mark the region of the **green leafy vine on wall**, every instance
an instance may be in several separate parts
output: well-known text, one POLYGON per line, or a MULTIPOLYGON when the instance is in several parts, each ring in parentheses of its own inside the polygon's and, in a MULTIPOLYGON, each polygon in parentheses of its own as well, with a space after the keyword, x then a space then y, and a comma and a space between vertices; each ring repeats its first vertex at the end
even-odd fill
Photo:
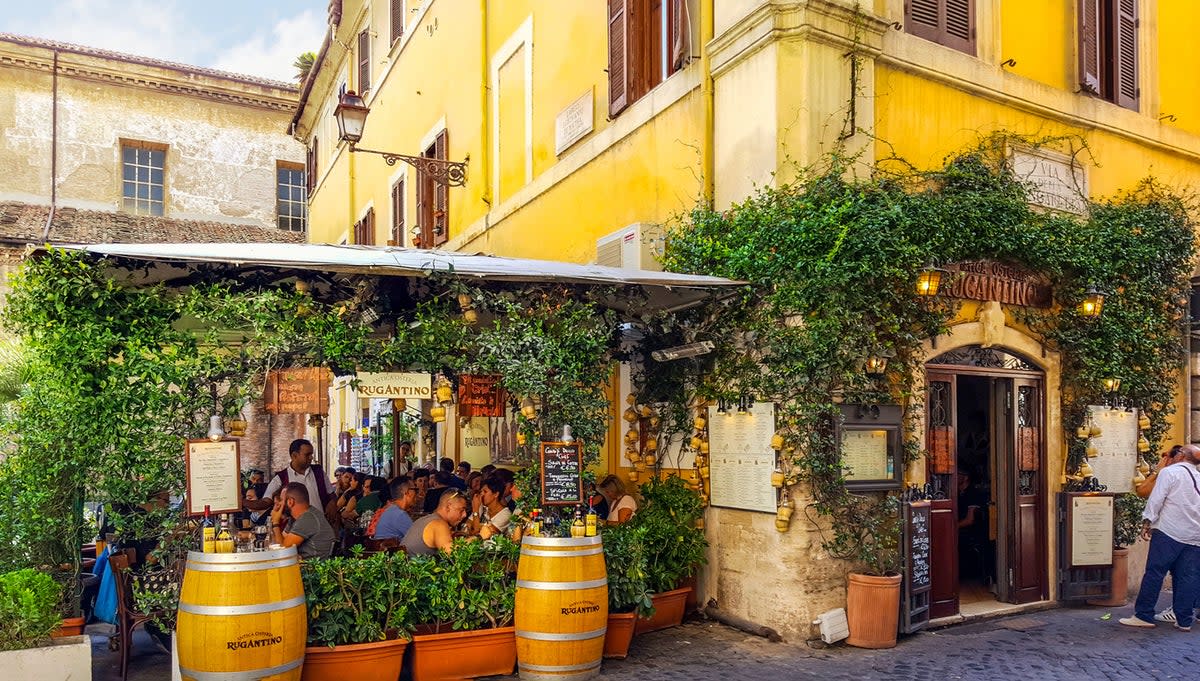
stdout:
MULTIPOLYGON (((1194 249, 1193 222, 1187 201, 1150 180, 1115 198, 1092 204, 1084 217, 1043 211, 1030 207, 1030 188, 1012 173, 1006 157, 1012 145, 1086 148, 1076 139, 1034 140, 996 135, 931 172, 889 159, 868 180, 849 177, 850 159, 834 156, 828 166, 776 187, 763 187, 745 201, 721 212, 699 207, 669 233, 663 266, 673 271, 710 274, 748 281, 750 287, 714 321, 706 310, 674 320, 694 338, 718 344, 706 367, 690 378, 701 397, 734 399, 745 393, 777 404, 777 427, 786 439, 781 463, 791 482, 806 485, 812 510, 832 524, 823 546, 833 555, 880 574, 900 568, 894 495, 848 492, 836 432, 841 403, 898 403, 905 409, 905 463, 919 455, 916 426, 923 405, 917 382, 923 372, 922 342, 947 331, 958 306, 946 298, 924 299, 915 294, 915 280, 926 264, 988 259, 1021 265, 1050 277, 1055 299, 1050 310, 1014 310, 1014 314, 1062 356, 1063 426, 1070 434, 1082 421, 1088 404, 1102 404, 1101 378, 1119 375, 1123 400, 1151 415, 1150 440, 1158 445, 1166 434, 1183 356, 1183 323, 1194 249), (1091 283, 1108 290, 1104 315, 1095 320, 1082 318, 1076 308, 1091 283), (891 353, 885 379, 867 377, 861 365, 868 354, 891 353)), ((1080 464, 1083 442, 1069 437, 1072 471, 1080 464)))

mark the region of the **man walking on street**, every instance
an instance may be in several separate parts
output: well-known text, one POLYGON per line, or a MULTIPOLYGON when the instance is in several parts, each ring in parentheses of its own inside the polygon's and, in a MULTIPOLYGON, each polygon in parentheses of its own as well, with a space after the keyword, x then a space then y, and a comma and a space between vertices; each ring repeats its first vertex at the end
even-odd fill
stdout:
POLYGON ((1183 448, 1184 459, 1161 470, 1143 514, 1142 537, 1150 540, 1146 566, 1140 590, 1135 605, 1135 615, 1119 620, 1122 625, 1137 627, 1154 627, 1155 608, 1164 577, 1169 570, 1174 574, 1173 595, 1173 608, 1177 619, 1175 627, 1184 631, 1190 631, 1194 618, 1194 606, 1200 587, 1200 472, 1196 469, 1200 461, 1200 447, 1188 445, 1183 448))

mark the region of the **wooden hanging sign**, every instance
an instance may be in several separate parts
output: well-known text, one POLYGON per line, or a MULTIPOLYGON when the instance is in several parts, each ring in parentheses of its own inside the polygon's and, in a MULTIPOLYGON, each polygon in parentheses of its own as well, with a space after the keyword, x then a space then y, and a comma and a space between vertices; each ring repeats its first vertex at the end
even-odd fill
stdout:
POLYGON ((574 505, 583 502, 582 474, 583 470, 582 456, 583 443, 577 440, 570 443, 560 442, 540 442, 541 500, 541 505, 574 505))
POLYGON ((497 375, 461 375, 459 379, 458 394, 458 403, 459 415, 463 417, 504 417, 505 392, 501 384, 501 377, 497 375))
POLYGON ((330 382, 328 369, 321 367, 299 367, 269 371, 264 396, 265 409, 270 414, 315 414, 326 415, 328 411, 328 390, 330 382))

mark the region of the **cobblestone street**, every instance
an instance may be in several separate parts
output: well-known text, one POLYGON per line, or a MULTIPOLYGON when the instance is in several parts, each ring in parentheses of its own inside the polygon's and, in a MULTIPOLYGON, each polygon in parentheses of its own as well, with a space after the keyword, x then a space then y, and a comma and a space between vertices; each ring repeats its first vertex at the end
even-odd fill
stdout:
MULTIPOLYGON (((954 626, 904 638, 895 649, 878 651, 860 650, 841 645, 825 648, 820 644, 773 643, 712 622, 694 620, 679 628, 647 634, 635 639, 627 660, 605 660, 601 676, 607 680, 670 681, 821 679, 825 680, 896 679, 981 680, 1018 678, 1061 681, 1071 680, 1194 679, 1200 664, 1200 630, 1184 634, 1165 624, 1150 631, 1119 626, 1117 619, 1132 612, 1132 605, 1121 608, 1061 608, 954 626)), ((129 674, 130 681, 169 680, 169 657, 139 631, 129 674)), ((94 681, 118 681, 120 656, 107 651, 100 636, 94 636, 94 681)), ((1169 594, 1160 601, 1163 608, 1169 603, 1169 594)))

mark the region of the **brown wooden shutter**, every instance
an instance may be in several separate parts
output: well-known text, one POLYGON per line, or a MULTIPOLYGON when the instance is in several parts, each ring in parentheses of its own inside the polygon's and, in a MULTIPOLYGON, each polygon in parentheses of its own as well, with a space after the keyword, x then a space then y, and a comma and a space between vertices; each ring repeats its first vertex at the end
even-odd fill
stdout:
POLYGON ((391 206, 392 212, 392 225, 391 229, 392 239, 392 245, 399 246, 404 246, 405 242, 405 180, 402 178, 395 183, 392 188, 391 206))
POLYGON ((608 52, 609 98, 609 116, 613 117, 629 105, 630 76, 629 69, 628 0, 608 0, 608 52))
POLYGON ((975 51, 974 8, 975 0, 942 0, 943 12, 943 30, 941 44, 973 55, 975 51))
POLYGON ((403 36, 404 28, 404 0, 391 0, 390 14, 391 42, 393 44, 403 36))
POLYGON ((671 44, 671 62, 669 72, 673 73, 689 63, 691 59, 691 25, 688 4, 688 0, 672 0, 670 7, 671 44))
MULTIPOLYGON (((449 186, 443 182, 435 182, 433 188, 433 246, 440 245, 448 241, 449 222, 448 209, 449 186)), ((434 157, 443 161, 448 159, 448 137, 446 129, 437 134, 434 146, 434 157)))
POLYGON ((941 23, 940 18, 943 13, 941 0, 908 0, 905 5, 905 27, 907 32, 930 41, 939 42, 941 37, 941 23))
POLYGON ((369 29, 361 32, 358 37, 358 93, 361 95, 365 94, 370 88, 370 36, 369 29))
MULTIPOLYGON (((431 248, 433 241, 432 237, 433 207, 433 181, 430 176, 418 171, 417 182, 417 205, 418 233, 414 238, 414 246, 421 248, 431 248)), ((427 149, 423 156, 432 156, 427 149)))
POLYGON ((1138 52, 1137 31, 1138 33, 1137 0, 1113 0, 1113 61, 1114 71, 1112 80, 1113 94, 1112 101, 1122 107, 1137 110, 1139 105, 1138 52))
POLYGON ((307 194, 310 198, 316 185, 318 149, 319 142, 318 138, 314 137, 311 145, 306 154, 305 183, 307 194))
POLYGON ((1102 45, 1101 32, 1101 0, 1079 0, 1078 10, 1079 14, 1080 84, 1082 90, 1097 95, 1102 95, 1101 74, 1102 59, 1101 54, 1102 45))

